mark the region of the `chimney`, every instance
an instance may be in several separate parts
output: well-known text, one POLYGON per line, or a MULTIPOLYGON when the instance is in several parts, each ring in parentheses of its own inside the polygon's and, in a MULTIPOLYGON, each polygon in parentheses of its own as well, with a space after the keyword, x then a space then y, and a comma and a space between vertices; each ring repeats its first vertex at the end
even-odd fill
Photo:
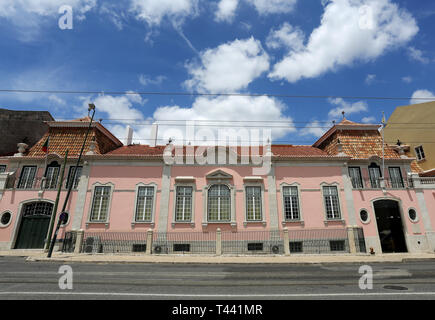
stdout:
POLYGON ((153 123, 151 129, 150 146, 151 147, 156 147, 157 143, 158 131, 158 125, 157 123, 153 123))
POLYGON ((127 130, 126 137, 127 135, 126 145, 130 145, 132 144, 133 134, 133 129, 129 126, 127 126, 127 130))

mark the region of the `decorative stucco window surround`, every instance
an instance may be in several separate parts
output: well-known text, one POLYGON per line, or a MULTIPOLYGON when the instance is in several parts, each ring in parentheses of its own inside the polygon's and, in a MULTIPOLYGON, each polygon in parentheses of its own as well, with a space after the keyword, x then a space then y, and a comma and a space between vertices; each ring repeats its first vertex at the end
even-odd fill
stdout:
POLYGON ((263 179, 262 177, 253 176, 251 177, 245 177, 243 187, 244 185, 243 191, 244 189, 244 213, 245 211, 244 220, 244 224, 245 228, 249 223, 262 223, 264 227, 266 225, 264 197, 265 190, 264 186, 263 179), (261 190, 261 194, 260 192, 261 198, 261 219, 259 220, 248 220, 247 201, 247 188, 250 187, 259 187, 261 190))
POLYGON ((153 182, 147 184, 143 183, 140 183, 136 184, 135 191, 135 204, 133 213, 132 218, 131 226, 133 227, 137 224, 149 224, 152 229, 155 225, 156 200, 158 191, 157 184, 153 182), (136 211, 137 213, 139 191, 140 187, 149 187, 153 189, 153 194, 152 205, 151 216, 149 220, 138 221, 137 218, 136 211))
POLYGON ((280 184, 280 189, 282 208, 282 225, 285 226, 288 224, 299 224, 304 227, 305 223, 303 217, 303 210, 301 204, 301 187, 299 183, 295 182, 289 184, 289 183, 284 182, 280 184), (296 187, 297 189, 298 196, 297 197, 299 213, 299 219, 290 220, 286 219, 285 205, 284 192, 284 188, 286 187, 296 187))
POLYGON ((220 170, 218 170, 206 176, 208 183, 203 190, 203 201, 204 206, 202 226, 206 228, 208 224, 222 224, 229 223, 234 229, 237 225, 236 220, 236 207, 235 202, 236 192, 235 185, 231 184, 231 180, 233 179, 232 175, 226 173, 220 170), (208 200, 209 189, 215 185, 225 185, 229 188, 230 192, 230 221, 208 221, 208 200))
POLYGON ((409 207, 407 211, 407 216, 410 221, 415 224, 419 222, 419 217, 417 209, 414 207, 409 207), (410 215, 411 211, 412 209, 415 213, 415 219, 412 219, 410 215))
POLYGON ((366 225, 370 223, 371 221, 371 215, 369 210, 365 208, 361 208, 359 211, 358 217, 361 222, 362 223, 366 225), (364 221, 361 217, 361 212, 364 211, 367 213, 367 220, 364 221))
POLYGON ((13 219, 13 215, 11 211, 9 210, 7 210, 0 213, 0 228, 7 228, 11 223, 13 219), (9 219, 7 223, 4 223, 4 220, 7 215, 8 215, 9 219))
POLYGON ((86 227, 89 227, 89 224, 105 224, 106 227, 110 226, 109 225, 111 209, 112 197, 114 190, 114 184, 110 182, 104 184, 97 182, 92 185, 91 199, 89 207, 88 215, 86 223, 86 227), (106 215, 106 219, 103 221, 93 221, 91 220, 92 212, 92 208, 94 203, 95 193, 95 189, 98 187, 110 187, 109 197, 107 207, 108 205, 108 210, 106 215))
POLYGON ((194 177, 186 176, 180 176, 175 178, 175 182, 173 191, 173 208, 172 223, 172 227, 175 227, 176 224, 190 224, 193 228, 195 225, 195 203, 196 185, 194 177), (189 221, 176 221, 177 199, 177 189, 180 187, 188 187, 192 188, 191 201, 191 216, 189 221))
POLYGON ((330 183, 322 182, 320 185, 321 188, 322 202, 324 210, 324 223, 326 226, 330 222, 340 222, 345 225, 345 221, 343 218, 343 210, 341 196, 340 194, 341 192, 340 184, 336 182, 330 183), (325 201, 324 187, 336 187, 337 189, 337 193, 338 203, 339 201, 338 207, 340 211, 340 218, 332 219, 327 217, 327 209, 325 201))

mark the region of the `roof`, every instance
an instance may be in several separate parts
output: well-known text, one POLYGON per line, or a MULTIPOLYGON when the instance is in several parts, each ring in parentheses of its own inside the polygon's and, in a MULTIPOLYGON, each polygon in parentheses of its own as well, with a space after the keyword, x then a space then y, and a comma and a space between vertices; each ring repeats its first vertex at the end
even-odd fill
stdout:
MULTIPOLYGON (((337 158, 320 149, 311 146, 279 145, 272 145, 271 150, 274 157, 284 158, 291 157, 298 157, 302 158, 309 157, 337 158)), ((148 145, 129 145, 127 146, 123 146, 107 153, 106 156, 163 156, 166 146, 160 146, 152 147, 148 145)), ((242 155, 243 151, 243 147, 237 146, 237 155, 242 155)), ((183 146, 183 154, 186 155, 190 151, 188 146, 183 146)), ((264 147, 259 145, 259 154, 262 156, 264 147)), ((193 146, 194 154, 200 146, 193 146)), ((232 147, 225 147, 230 149, 232 147)))
MULTIPOLYGON (((78 157, 84 141, 89 123, 86 118, 70 121, 48 122, 49 130, 27 153, 27 157, 45 157, 46 153, 41 149, 49 137, 48 153, 50 154, 54 153, 61 157, 65 155, 67 148, 68 150, 69 157, 78 157)), ((94 152, 97 154, 104 154, 112 150, 122 146, 122 144, 118 139, 99 123, 93 123, 85 145, 84 152, 85 153, 90 150, 91 141, 96 141, 96 147, 94 152)))
POLYGON ((351 131, 355 130, 362 131, 360 130, 367 131, 378 131, 378 130, 381 126, 382 125, 370 124, 364 124, 353 122, 344 118, 343 119, 339 124, 336 124, 332 127, 321 137, 313 144, 314 147, 318 147, 336 132, 339 130, 351 130, 351 131))

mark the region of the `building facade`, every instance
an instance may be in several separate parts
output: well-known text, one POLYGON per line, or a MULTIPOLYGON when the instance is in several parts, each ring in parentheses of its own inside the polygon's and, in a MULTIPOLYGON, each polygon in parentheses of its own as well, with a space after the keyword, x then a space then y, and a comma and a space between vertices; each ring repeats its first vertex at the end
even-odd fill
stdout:
POLYGON ((385 130, 385 140, 394 144, 398 141, 405 146, 407 155, 416 158, 416 164, 419 168, 422 175, 435 177, 435 141, 431 138, 435 136, 435 101, 413 105, 397 107, 388 120, 385 130))
MULTIPOLYGON (((89 121, 88 117, 77 121, 61 122, 49 122, 49 132, 31 149, 13 156, 0 158, 0 164, 4 169, 0 176, 0 249, 43 248, 59 184, 61 188, 60 205, 65 198, 67 187, 72 184, 73 190, 67 206, 68 220, 61 226, 60 239, 68 236, 71 231, 84 230, 86 244, 92 245, 99 238, 99 252, 108 252, 114 245, 103 237, 117 235, 134 251, 152 243, 170 243, 171 251, 192 251, 195 246, 221 241, 224 251, 237 246, 244 247, 240 252, 258 252, 270 247, 271 252, 312 253, 344 251, 354 241, 348 237, 348 230, 361 232, 358 252, 433 252, 435 248, 435 181, 418 176, 413 170, 415 159, 406 156, 400 146, 383 145, 378 125, 364 125, 345 120, 335 125, 312 146, 268 145, 258 148, 230 147, 203 147, 185 146, 178 149, 174 146, 124 145, 98 122, 93 125, 82 162, 75 173, 74 167, 89 121), (65 170, 65 178, 60 182, 61 165, 67 148, 69 156, 65 170), (42 146, 50 136, 50 151, 47 156, 42 150, 42 146), (258 154, 263 163, 254 162, 247 154, 258 154), (256 169, 268 163, 268 170, 259 173, 256 169)), ((160 246, 147 249, 159 254, 162 250, 160 246)), ((78 251, 88 251, 85 246, 78 251)), ((217 247, 210 247, 212 253, 217 247)))

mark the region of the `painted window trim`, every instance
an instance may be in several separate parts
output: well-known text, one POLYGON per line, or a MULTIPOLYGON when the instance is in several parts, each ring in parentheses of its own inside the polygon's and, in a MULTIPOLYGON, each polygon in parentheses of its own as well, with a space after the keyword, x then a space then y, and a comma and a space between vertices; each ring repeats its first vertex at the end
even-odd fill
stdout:
POLYGON ((6 210, 0 213, 0 228, 7 228, 11 225, 13 218, 13 214, 10 210, 6 210), (4 214, 5 214, 8 213, 10 214, 10 219, 8 223, 6 224, 2 224, 1 221, 2 218, 4 214))
POLYGON ((407 215, 408 219, 412 222, 411 223, 417 224, 420 220, 420 219, 417 209, 414 207, 409 207, 407 211, 407 215), (412 220, 409 214, 410 209, 411 210, 414 210, 416 214, 416 219, 414 220, 412 220))
POLYGON ((388 172, 390 184, 390 188, 393 189, 397 190, 398 189, 405 189, 406 187, 406 186, 403 173, 403 169, 402 167, 397 165, 398 166, 390 165, 392 166, 388 166, 388 172), (399 169, 399 172, 401 180, 401 184, 402 186, 397 188, 393 188, 392 183, 392 178, 390 170, 392 169, 399 169))
POLYGON ((424 150, 423 145, 417 145, 419 146, 415 146, 414 149, 416 156, 418 162, 425 161, 426 159, 425 153, 424 150), (424 157, 420 159, 418 155, 420 153, 416 151, 418 150, 416 149, 421 148, 422 152, 424 155, 424 157))
POLYGON ((236 220, 236 206, 235 202, 236 192, 235 186, 229 183, 227 178, 223 180, 219 179, 215 180, 211 179, 210 183, 205 186, 203 190, 203 202, 204 206, 202 227, 206 227, 210 224, 230 224, 234 229, 237 225, 236 220), (230 189, 231 205, 231 213, 230 221, 208 221, 208 192, 210 188, 214 185, 218 185, 221 184, 226 185, 230 189))
POLYGON ((243 190, 244 210, 245 214, 244 215, 244 221, 243 223, 245 227, 249 224, 261 223, 265 227, 267 223, 266 221, 265 200, 264 198, 265 190, 263 182, 258 181, 258 179, 255 183, 253 180, 245 180, 245 182, 243 185, 243 190), (260 187, 261 191, 261 220, 248 220, 247 215, 248 215, 246 201, 247 192, 246 191, 247 187, 260 187))
POLYGON ((343 217, 343 212, 342 201, 340 193, 341 190, 340 185, 338 182, 334 182, 330 183, 322 182, 320 185, 322 200, 324 215, 324 224, 327 225, 331 222, 341 222, 345 225, 345 221, 343 217), (337 194, 339 203, 340 217, 339 219, 328 219, 327 216, 327 212, 326 208, 324 191, 324 187, 327 187, 334 186, 337 188, 337 194))
POLYGON ((115 186, 113 183, 109 182, 105 183, 95 182, 92 186, 91 199, 88 210, 88 214, 86 223, 86 227, 89 227, 89 224, 103 224, 107 227, 109 226, 111 210, 112 199, 115 186), (108 187, 112 188, 110 190, 109 199, 107 216, 105 221, 91 221, 92 207, 94 200, 95 191, 96 187, 108 187))
MULTIPOLYGON (((78 190, 81 178, 84 169, 84 165, 80 165, 76 168, 81 168, 80 176, 77 177, 77 187, 74 187, 75 177, 73 177, 73 181, 72 182, 73 184, 72 191, 78 190)), ((76 166, 74 165, 70 165, 68 169, 68 171, 66 179, 64 183, 63 184, 64 189, 68 190, 68 185, 72 171, 72 169, 76 166)), ((76 176, 76 174, 73 175, 76 176)))
POLYGON ((366 208, 361 208, 359 211, 358 217, 361 222, 362 223, 366 225, 370 224, 371 220, 371 216, 370 211, 366 208), (363 210, 367 212, 367 217, 368 217, 366 221, 363 221, 361 218, 361 213, 363 210))
POLYGON ((36 165, 23 165, 20 170, 20 173, 18 178, 18 182, 16 185, 16 189, 19 190, 31 190, 35 188, 35 185, 38 178, 38 172, 41 167, 42 166, 36 165), (29 188, 19 188, 19 186, 21 182, 23 171, 25 167, 32 167, 36 168, 35 175, 32 182, 32 186, 29 188))
POLYGON ((282 225, 285 226, 288 224, 301 224, 301 226, 304 226, 305 224, 302 206, 301 195, 301 186, 300 184, 296 182, 290 183, 282 182, 280 185, 281 200, 282 210, 282 225), (284 187, 297 187, 298 195, 299 216, 299 220, 288 220, 286 219, 285 210, 284 191, 283 193, 284 187))
POLYGON ((193 182, 185 182, 181 180, 178 180, 181 182, 176 182, 174 185, 174 189, 172 190, 173 194, 173 200, 172 221, 172 227, 174 227, 178 224, 182 225, 183 224, 190 224, 192 228, 193 227, 195 226, 195 200, 196 188, 196 184, 193 180, 193 182), (177 188, 179 187, 191 187, 192 189, 192 200, 191 217, 190 221, 176 221, 176 208, 177 192, 177 188))
MULTIPOLYGON (((362 190, 366 188, 363 177, 362 170, 361 166, 353 165, 349 165, 348 168, 348 173, 350 182, 353 190, 362 190), (357 188, 353 187, 352 178, 350 174, 350 169, 352 168, 358 168, 359 170, 359 175, 361 182, 362 187, 361 188, 357 188)), ((367 170, 367 172, 369 176, 369 172, 367 170)), ((370 181, 370 178, 369 179, 370 181)))
POLYGON ((136 183, 135 190, 134 209, 132 218, 131 225, 133 228, 136 224, 143 225, 147 225, 149 224, 152 229, 155 225, 156 200, 157 196, 157 192, 158 190, 157 185, 155 182, 151 182, 147 184, 141 182, 137 184, 136 183), (136 213, 138 201, 138 196, 139 188, 142 187, 150 187, 154 188, 153 201, 153 206, 151 214, 151 220, 149 221, 136 221, 136 213))

